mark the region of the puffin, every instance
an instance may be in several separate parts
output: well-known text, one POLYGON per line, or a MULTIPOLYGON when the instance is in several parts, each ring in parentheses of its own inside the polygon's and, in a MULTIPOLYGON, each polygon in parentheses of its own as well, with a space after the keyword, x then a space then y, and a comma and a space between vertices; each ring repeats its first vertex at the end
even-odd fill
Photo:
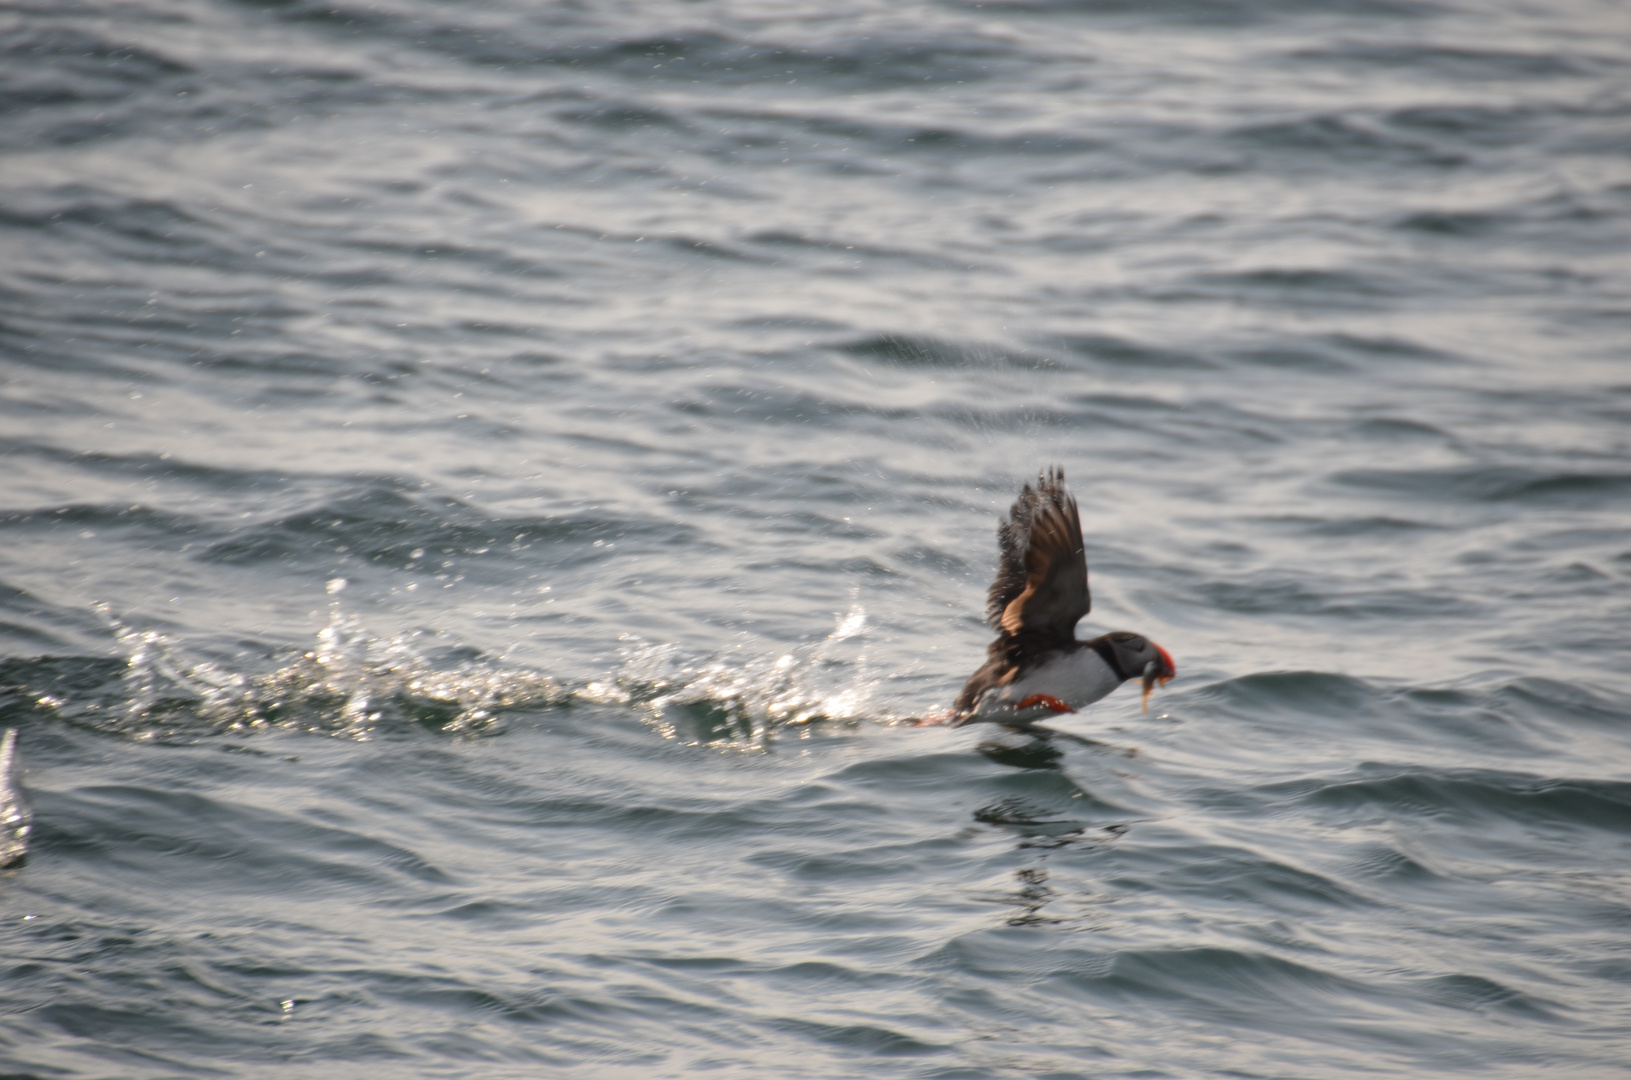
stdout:
POLYGON ((988 593, 986 620, 999 636, 988 646, 986 662, 967 681, 950 711, 949 727, 985 720, 1021 727, 1048 713, 1071 713, 1104 697, 1130 679, 1141 678, 1145 711, 1152 688, 1167 683, 1177 671, 1168 651, 1140 634, 1120 630, 1087 640, 1076 639, 1075 624, 1092 609, 1078 504, 1066 490, 1064 470, 1056 465, 1023 487, 1006 520, 998 522, 999 566, 988 593))

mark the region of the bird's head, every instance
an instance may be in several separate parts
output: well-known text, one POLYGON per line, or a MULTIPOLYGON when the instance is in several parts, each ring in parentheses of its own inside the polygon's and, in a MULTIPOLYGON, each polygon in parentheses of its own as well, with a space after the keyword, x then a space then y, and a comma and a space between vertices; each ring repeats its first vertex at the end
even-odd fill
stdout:
POLYGON ((1147 711, 1150 693, 1156 685, 1163 685, 1175 676, 1176 668, 1172 657, 1165 649, 1140 635, 1125 631, 1109 634, 1108 638, 1121 670, 1131 677, 1133 672, 1142 675, 1142 706, 1147 711))

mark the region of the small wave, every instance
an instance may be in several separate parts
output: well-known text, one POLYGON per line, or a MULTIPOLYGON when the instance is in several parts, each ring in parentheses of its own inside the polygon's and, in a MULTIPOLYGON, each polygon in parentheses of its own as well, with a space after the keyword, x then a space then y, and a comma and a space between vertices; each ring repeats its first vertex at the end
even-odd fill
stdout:
POLYGON ((1427 1002, 1448 1008, 1478 1012, 1509 1013, 1514 1019, 1527 1020, 1560 1021, 1564 1019, 1561 1006, 1484 977, 1467 974, 1453 974, 1423 978, 1414 990, 1427 1002))
POLYGON ((1547 826, 1616 833, 1631 833, 1631 782, 1545 777, 1528 774, 1467 769, 1395 768, 1373 765, 1360 768, 1359 775, 1316 786, 1302 797, 1317 806, 1341 811, 1346 821, 1358 810, 1427 817, 1503 820, 1528 828, 1547 826))
POLYGON ((1575 504, 1596 507, 1606 498, 1631 496, 1631 473, 1613 471, 1549 470, 1513 465, 1479 465, 1452 469, 1386 470, 1367 469, 1343 471, 1332 476, 1335 481, 1348 486, 1381 490, 1436 500, 1453 499, 1471 502, 1530 502, 1551 505, 1575 504))
POLYGON ((1134 16, 1141 20, 1210 26, 1242 27, 1301 18, 1419 18, 1434 10, 1432 5, 1415 0, 1340 0, 1314 5, 1287 0, 1097 0, 1089 4, 1076 0, 1004 0, 998 4, 987 0, 959 0, 959 6, 987 13, 994 9, 1017 14, 1053 15, 1064 14, 1110 19, 1134 16))
POLYGON ((7 83, 7 96, 12 106, 53 106, 83 102, 105 105, 151 85, 193 73, 187 65, 153 50, 102 36, 80 27, 51 25, 21 30, 13 28, 0 37, 0 47, 12 62, 32 76, 7 83))
POLYGON ((1366 118, 1327 113, 1243 127, 1232 134, 1235 140, 1248 147, 1277 155, 1317 155, 1323 162, 1333 158, 1363 161, 1370 165, 1382 160, 1412 166, 1453 167, 1464 163, 1462 156, 1446 151, 1417 135, 1396 134, 1366 118))
POLYGON ((783 1015, 771 1021, 773 1027, 798 1037, 831 1045, 852 1053, 859 1053, 882 1058, 938 1054, 947 1051, 950 1047, 923 1041, 907 1033, 871 1024, 841 1024, 823 1023, 783 1015))
POLYGON ((1511 145, 1532 136, 1540 128, 1556 119, 1558 114, 1573 111, 1567 107, 1544 109, 1529 104, 1515 105, 1455 104, 1405 107, 1388 113, 1384 119, 1389 128, 1432 139, 1436 145, 1456 140, 1470 147, 1486 148, 1511 145))
POLYGON ((1300 580, 1288 579, 1275 572, 1258 571, 1235 581, 1211 581, 1200 585, 1196 591, 1201 600, 1220 611, 1236 614, 1319 616, 1340 619, 1409 619, 1450 614, 1475 615, 1480 609, 1473 600, 1459 596, 1448 589, 1378 588, 1370 581, 1300 580))
POLYGON ((1072 353, 1108 368, 1197 371, 1216 370, 1218 363, 1195 351, 1187 351, 1107 334, 1086 334, 1060 337, 1058 342, 1072 353))
POLYGON ((153 860, 162 859, 168 880, 175 886, 237 890, 262 896, 266 891, 355 887, 377 889, 405 879, 426 886, 445 886, 453 881, 445 871, 402 845, 340 825, 315 821, 262 806, 246 805, 225 794, 161 789, 149 785, 100 784, 57 795, 47 833, 57 851, 71 846, 79 856, 139 873, 150 872, 153 860), (234 865, 229 877, 220 869, 227 861, 234 865), (278 844, 268 844, 268 831, 278 836, 278 844))
POLYGON ((1312 996, 1346 1001, 1375 996, 1375 990, 1363 983, 1328 970, 1262 952, 1211 946, 1131 949, 1115 954, 1109 972, 1085 977, 1074 969, 1054 976, 1086 990, 1118 1000, 1183 998, 1207 1011, 1216 1010, 1226 1015, 1244 1009, 1260 1010, 1266 1001, 1303 1008, 1312 996))
POLYGON ((1434 76, 1469 80, 1552 79, 1578 76, 1590 70, 1590 60, 1582 54, 1570 55, 1524 49, 1483 48, 1465 44, 1455 45, 1394 41, 1390 42, 1340 42, 1330 45, 1300 49, 1288 54, 1289 58, 1325 66, 1332 64, 1402 70, 1421 69, 1431 71, 1434 76))
POLYGON ((450 496, 429 496, 402 482, 377 477, 337 492, 322 492, 322 499, 305 498, 297 509, 248 521, 224 538, 213 540, 197 557, 204 561, 235 565, 266 564, 310 556, 314 551, 350 555, 375 564, 432 578, 449 560, 502 552, 519 553, 538 546, 560 548, 552 561, 557 570, 603 560, 610 544, 630 538, 657 537, 672 544, 694 536, 694 530, 685 523, 620 517, 602 512, 503 518, 493 518, 450 496))
POLYGON ((990 79, 993 65, 1013 60, 1013 47, 980 34, 939 34, 929 43, 918 33, 841 34, 825 41, 773 40, 762 26, 757 34, 660 28, 639 36, 575 28, 564 32, 558 18, 537 25, 537 31, 523 24, 498 34, 449 21, 428 29, 416 18, 411 29, 403 26, 399 32, 468 63, 516 68, 555 68, 583 72, 613 73, 645 83, 689 85, 699 78, 717 86, 769 83, 779 88, 812 85, 870 87, 941 85, 990 79))
MULTIPOLYGON (((1402 279, 1375 269, 1302 267, 1264 267, 1255 269, 1226 272, 1208 272, 1194 276, 1190 282, 1199 293, 1251 297, 1255 303, 1293 306, 1315 302, 1334 307, 1369 309, 1418 285, 1407 285, 1402 279)), ((1241 359, 1263 366, 1310 368, 1316 370, 1346 371, 1351 368, 1339 358, 1302 348, 1258 348, 1246 353, 1241 359)))
POLYGON ((1631 712, 1631 698, 1624 694, 1614 694, 1604 688, 1587 686, 1580 683, 1535 676, 1518 678, 1488 693, 1490 711, 1517 722, 1532 722, 1538 719, 1572 727, 1585 722, 1619 730, 1631 712))
POLYGON ((1338 674, 1314 671, 1285 671, 1256 673, 1227 680, 1197 692, 1208 698, 1220 701, 1242 712, 1254 712, 1290 706, 1301 709, 1318 709, 1327 715, 1333 711, 1355 716, 1374 710, 1385 702, 1384 695, 1363 680, 1338 674))
POLYGON ((1474 211, 1438 210, 1416 210, 1399 217, 1394 223, 1394 227, 1405 231, 1464 238, 1480 238, 1489 236, 1504 224, 1503 218, 1491 213, 1474 211))
POLYGON ((977 344, 961 344, 931 337, 884 334, 852 341, 839 346, 843 352, 856 357, 909 368, 982 369, 1001 369, 1011 367, 1034 369, 1057 367, 1057 362, 1041 356, 1015 356, 1010 351, 977 344))

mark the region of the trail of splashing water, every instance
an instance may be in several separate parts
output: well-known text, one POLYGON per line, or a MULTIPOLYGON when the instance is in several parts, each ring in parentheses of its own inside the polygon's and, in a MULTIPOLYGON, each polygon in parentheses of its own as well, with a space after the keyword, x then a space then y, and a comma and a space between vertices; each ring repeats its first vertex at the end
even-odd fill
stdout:
POLYGON ((104 604, 97 609, 128 658, 116 692, 91 702, 42 697, 40 704, 77 723, 143 740, 187 739, 274 726, 296 728, 363 740, 392 725, 417 722, 449 734, 493 734, 502 729, 503 714, 518 709, 564 703, 572 696, 552 677, 536 671, 469 659, 450 670, 437 667, 424 653, 420 634, 385 638, 373 633, 339 604, 344 578, 328 581, 329 620, 318 633, 314 648, 269 672, 254 674, 230 671, 214 661, 193 657, 182 644, 159 630, 130 628, 104 604))
POLYGON ((184 741, 274 726, 362 740, 414 723, 450 735, 491 735, 503 731, 508 713, 575 701, 624 704, 640 712, 665 737, 762 751, 779 731, 807 733, 816 722, 892 721, 871 708, 880 681, 872 677, 865 650, 866 611, 856 603, 824 638, 779 654, 746 641, 723 655, 687 659, 674 644, 643 644, 628 636, 621 666, 605 678, 573 688, 542 672, 478 658, 447 668, 428 657, 424 634, 384 637, 373 632, 340 604, 346 581, 328 581, 329 614, 312 648, 263 673, 238 671, 190 653, 184 644, 160 630, 131 627, 106 604, 97 608, 127 659, 118 675, 99 692, 73 695, 42 694, 37 705, 71 723, 143 741, 184 741))
POLYGON ((805 735, 816 722, 857 723, 867 712, 879 681, 871 677, 862 638, 867 628, 865 609, 856 603, 825 638, 777 656, 756 655, 755 645, 744 642, 725 655, 701 660, 687 659, 673 644, 646 644, 629 637, 622 667, 611 680, 591 683, 577 693, 587 700, 624 702, 642 711, 664 737, 762 751, 777 732, 793 729, 805 735))

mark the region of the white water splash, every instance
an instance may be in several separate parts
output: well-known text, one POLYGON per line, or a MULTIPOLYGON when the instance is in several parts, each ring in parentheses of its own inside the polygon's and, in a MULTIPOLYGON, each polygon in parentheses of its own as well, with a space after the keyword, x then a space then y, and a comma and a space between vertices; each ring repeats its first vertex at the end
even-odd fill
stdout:
POLYGON ((821 640, 778 655, 762 652, 756 643, 743 642, 725 654, 699 660, 686 659, 673 644, 636 644, 624 651, 625 662, 612 681, 587 685, 579 694, 590 700, 627 702, 647 713, 654 725, 665 737, 759 749, 778 731, 796 730, 805 735, 810 725, 820 721, 851 723, 861 720, 878 682, 870 676, 864 648, 839 646, 864 636, 867 626, 865 609, 857 604, 837 620, 834 631, 821 640))
POLYGON ((76 722, 142 739, 174 739, 281 725, 366 740, 381 726, 413 721, 452 734, 491 734, 501 727, 502 714, 520 708, 561 703, 570 697, 551 676, 531 670, 469 660, 451 669, 436 666, 424 653, 420 634, 387 638, 373 633, 339 604, 343 578, 328 582, 329 618, 311 649, 268 672, 253 674, 231 671, 216 662, 191 655, 182 643, 158 630, 130 628, 105 605, 98 608, 127 657, 118 699, 70 705, 54 698, 39 701, 76 722))

